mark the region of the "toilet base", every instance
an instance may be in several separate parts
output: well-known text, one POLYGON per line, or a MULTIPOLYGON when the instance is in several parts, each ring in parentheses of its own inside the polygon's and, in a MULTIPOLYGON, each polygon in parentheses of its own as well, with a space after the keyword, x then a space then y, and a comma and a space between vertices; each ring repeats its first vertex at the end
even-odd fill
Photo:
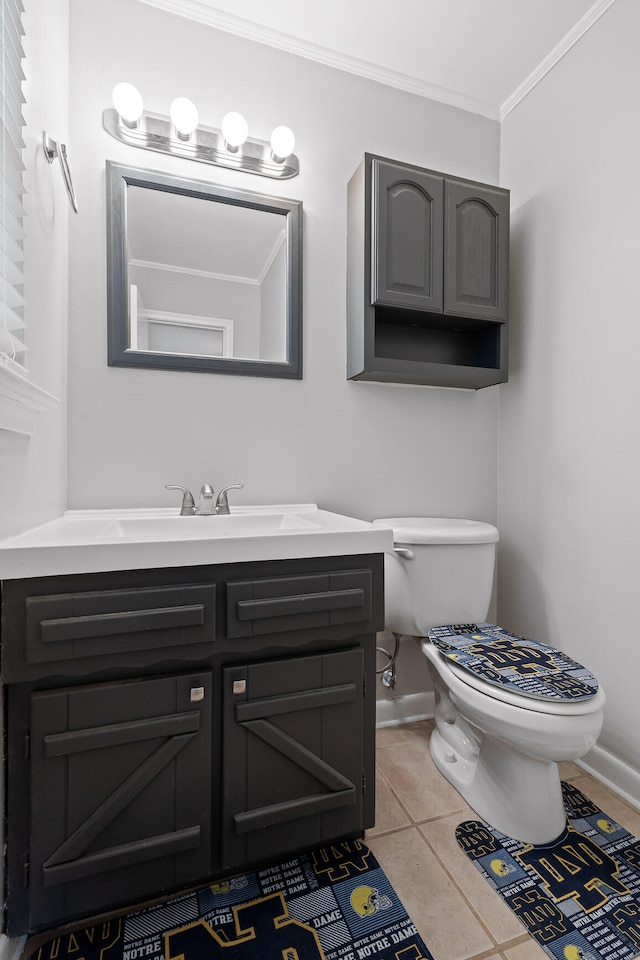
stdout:
POLYGON ((563 802, 558 766, 555 762, 544 762, 525 757, 503 742, 486 735, 477 738, 465 722, 460 718, 455 722, 440 720, 430 737, 430 751, 437 769, 460 794, 479 817, 503 834, 526 843, 545 844, 555 840, 566 828, 566 814, 563 802))

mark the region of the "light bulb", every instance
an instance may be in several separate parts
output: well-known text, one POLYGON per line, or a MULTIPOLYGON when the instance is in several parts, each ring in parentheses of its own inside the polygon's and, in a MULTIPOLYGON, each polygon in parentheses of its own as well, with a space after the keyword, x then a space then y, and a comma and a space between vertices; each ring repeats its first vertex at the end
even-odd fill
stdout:
POLYGON ((282 125, 275 128, 271 134, 270 143, 274 160, 281 163, 293 152, 295 145, 295 137, 291 129, 282 125))
POLYGON ((170 109, 170 116, 179 138, 183 140, 188 140, 197 126, 199 117, 197 109, 192 101, 184 97, 178 97, 172 103, 170 109))
POLYGON ((143 112, 144 105, 142 97, 138 90, 132 84, 125 82, 119 82, 114 88, 112 94, 112 101, 115 108, 125 125, 131 127, 135 127, 143 112))
POLYGON ((226 114, 222 121, 221 128, 227 147, 231 152, 235 152, 246 140, 248 136, 248 125, 246 119, 239 113, 235 112, 231 112, 226 114))

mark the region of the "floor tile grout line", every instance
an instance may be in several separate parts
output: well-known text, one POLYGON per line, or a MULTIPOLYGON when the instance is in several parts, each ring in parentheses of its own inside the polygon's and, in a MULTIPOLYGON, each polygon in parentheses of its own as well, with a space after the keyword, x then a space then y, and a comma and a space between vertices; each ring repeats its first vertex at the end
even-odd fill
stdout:
POLYGON ((464 904, 469 908, 470 912, 490 941, 492 946, 486 950, 469 956, 464 960, 481 960, 495 956, 496 952, 505 949, 505 944, 508 949, 528 941, 530 936, 524 929, 521 937, 511 938, 507 941, 499 941, 486 926, 482 918, 457 882, 454 876, 447 867, 446 863, 439 855, 423 832, 418 823, 413 823, 377 836, 387 836, 417 829, 418 834, 455 889, 464 904))
MULTIPOLYGON (((458 893, 462 900, 467 906, 476 920, 491 942, 495 945, 495 949, 502 950, 502 945, 487 927, 482 918, 466 895, 447 865, 421 829, 416 825, 419 833, 427 847, 431 852, 436 861, 441 867, 458 893)), ((491 953, 484 952, 477 957, 487 956, 491 956, 491 953)), ((468 959, 475 960, 475 957, 468 959)))
POLYGON ((463 800, 464 806, 460 808, 452 808, 436 816, 428 817, 418 820, 415 819, 410 810, 402 800, 390 780, 378 766, 376 773, 382 776, 391 794, 409 820, 411 825, 417 825, 436 822, 439 820, 446 819, 457 814, 464 816, 468 806, 463 800))
POLYGON ((409 822, 400 826, 393 827, 375 834, 375 837, 388 837, 416 827, 420 836, 464 903, 468 908, 493 946, 484 951, 469 956, 464 960, 487 960, 499 956, 507 960, 504 951, 528 943, 533 939, 524 927, 520 936, 501 941, 488 929, 479 913, 461 888, 445 862, 433 847, 420 827, 453 817, 457 815, 462 819, 469 816, 469 809, 466 803, 462 809, 453 808, 434 817, 417 820, 403 801, 390 779, 384 772, 381 765, 377 763, 377 771, 387 787, 392 798, 407 818, 409 822))
POLYGON ((468 956, 464 960, 493 960, 494 957, 498 957, 502 960, 506 960, 506 950, 510 950, 527 942, 526 937, 525 940, 509 941, 502 945, 498 945, 497 949, 492 949, 468 956))
MULTIPOLYGON (((403 802, 389 779, 379 767, 378 770, 391 794, 410 821, 408 824, 378 833, 376 836, 388 836, 399 833, 405 830, 416 828, 421 838, 456 890, 494 947, 466 960, 480 960, 484 957, 491 957, 496 951, 502 949, 502 945, 487 927, 483 920, 461 888, 445 862, 433 847, 420 827, 424 825, 447 819, 459 815, 462 819, 468 815, 466 803, 464 809, 452 809, 436 817, 426 818, 422 820, 416 820, 411 812, 403 802)), ((529 935, 524 931, 525 940, 529 935)))
MULTIPOLYGON (((391 799, 408 822, 404 824, 383 829, 370 838, 385 837, 398 835, 407 830, 416 828, 420 836, 459 896, 494 947, 468 956, 465 960, 508 960, 506 952, 530 943, 538 943, 523 925, 522 934, 500 943, 486 926, 482 918, 462 889, 448 866, 428 839, 422 828, 443 820, 459 816, 461 820, 469 816, 469 807, 465 803, 463 809, 451 809, 440 814, 422 819, 416 819, 397 791, 392 781, 382 768, 382 763, 376 763, 376 770, 387 788, 391 799)), ((588 785, 593 785, 609 794, 622 804, 622 809, 636 816, 639 810, 618 794, 607 784, 600 781, 585 770, 578 768, 561 773, 561 779, 568 782, 583 781, 584 792, 589 795, 588 785)), ((376 753, 382 759, 385 750, 402 751, 403 742, 389 742, 376 753)), ((606 802, 602 800, 602 805, 606 810, 606 802)))

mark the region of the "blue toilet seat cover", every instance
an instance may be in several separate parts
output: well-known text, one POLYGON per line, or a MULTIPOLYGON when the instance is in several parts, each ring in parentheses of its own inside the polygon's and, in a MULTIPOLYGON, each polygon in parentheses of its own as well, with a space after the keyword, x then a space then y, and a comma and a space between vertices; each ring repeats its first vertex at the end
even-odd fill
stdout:
POLYGON ((441 625, 429 630, 428 635, 432 643, 447 657, 484 680, 526 696, 539 699, 576 701, 593 697, 598 689, 598 681, 586 668, 551 646, 513 634, 497 625, 487 623, 441 625))

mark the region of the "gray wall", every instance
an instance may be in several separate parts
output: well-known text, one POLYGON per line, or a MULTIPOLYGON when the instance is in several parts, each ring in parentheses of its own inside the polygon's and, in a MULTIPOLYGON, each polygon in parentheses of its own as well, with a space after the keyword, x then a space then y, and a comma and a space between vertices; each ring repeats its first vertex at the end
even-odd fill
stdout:
POLYGON ((501 535, 498 594, 500 623, 561 647, 594 669, 608 694, 601 745, 614 756, 597 758, 603 771, 640 799, 640 741, 637 734, 640 647, 636 630, 640 532, 638 501, 640 390, 640 329, 635 279, 638 274, 640 198, 635 185, 640 167, 640 129, 635 120, 640 77, 637 39, 640 34, 640 5, 634 0, 618 0, 502 124, 501 180, 512 188, 512 346, 510 382, 501 391, 500 405, 499 524, 501 535))
POLYGON ((71 114, 74 171, 83 214, 71 223, 69 345, 69 506, 73 508, 172 504, 175 498, 163 489, 168 481, 198 488, 205 479, 218 488, 229 481, 244 481, 237 503, 309 502, 364 518, 401 513, 451 514, 493 520, 496 510, 497 389, 469 392, 348 383, 345 377, 346 191, 348 180, 366 150, 489 182, 498 176, 499 124, 193 23, 131 0, 97 4, 71 0, 71 114), (240 377, 109 368, 106 363, 106 301, 104 166, 108 159, 304 201, 304 380, 296 382, 240 377), (198 105, 201 123, 218 128, 226 110, 237 109, 245 113, 254 136, 267 140, 272 126, 284 122, 295 130, 302 173, 294 180, 280 182, 145 152, 117 143, 102 130, 102 110, 110 105, 112 86, 123 78, 139 86, 149 110, 165 114, 174 95, 187 95, 198 105))

